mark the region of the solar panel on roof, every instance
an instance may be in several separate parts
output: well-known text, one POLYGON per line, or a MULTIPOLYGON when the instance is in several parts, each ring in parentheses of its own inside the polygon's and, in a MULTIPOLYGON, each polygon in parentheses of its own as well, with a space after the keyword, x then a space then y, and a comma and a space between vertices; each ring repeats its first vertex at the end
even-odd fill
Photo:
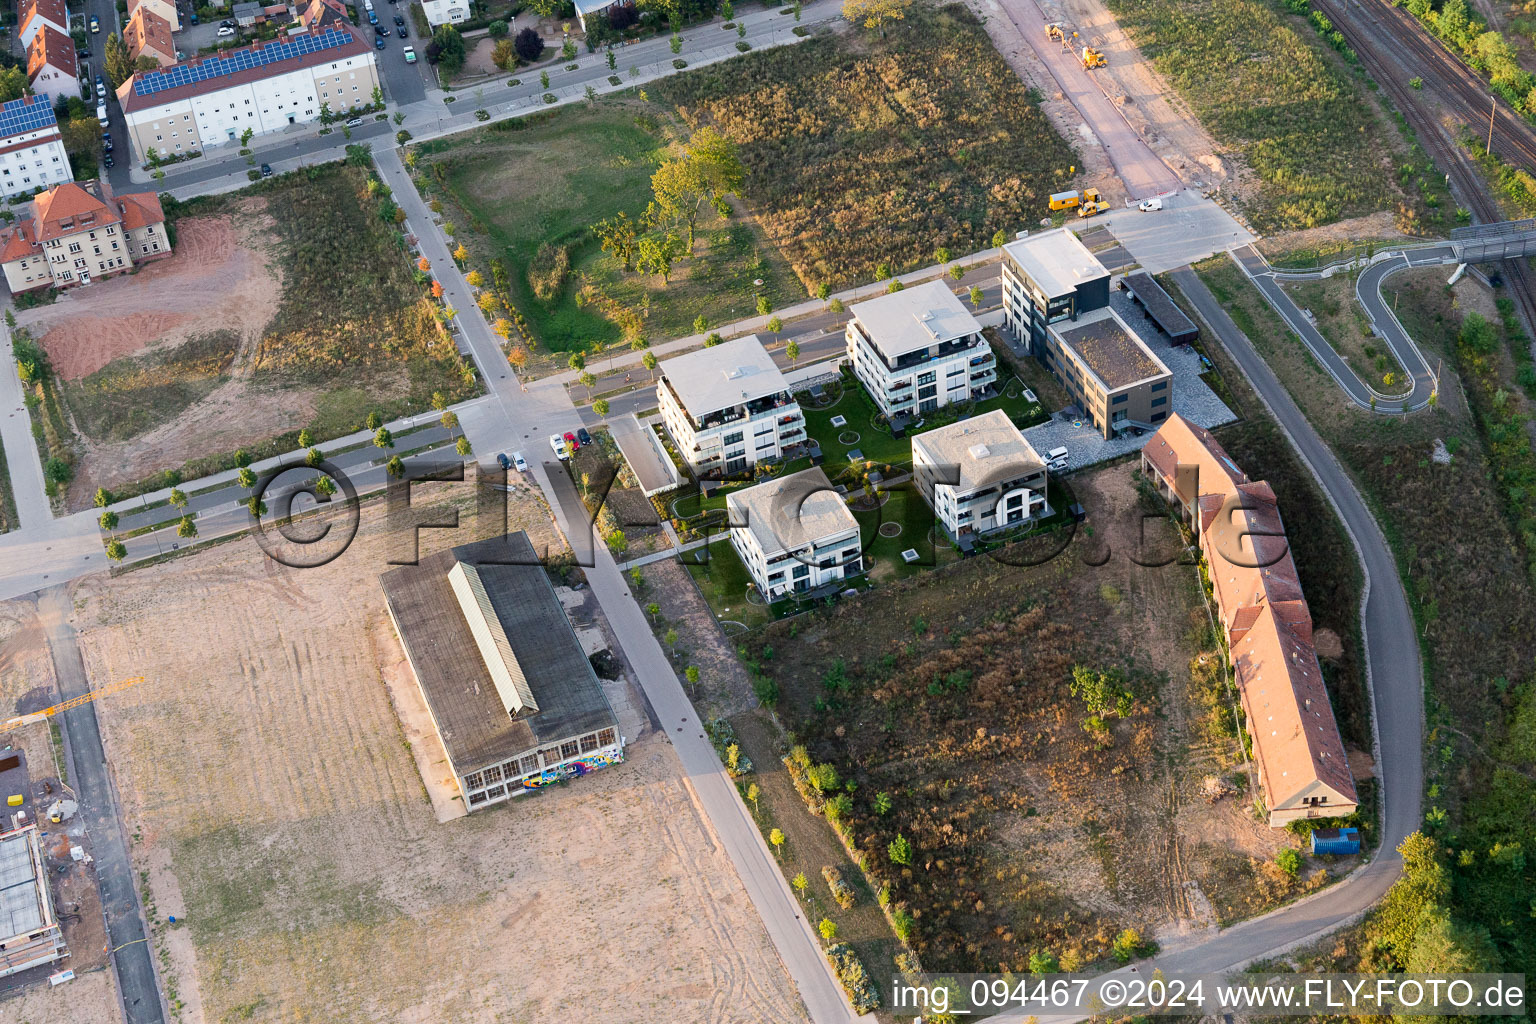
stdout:
POLYGON ((255 49, 246 48, 229 53, 207 56, 195 64, 178 64, 168 68, 137 74, 134 80, 134 95, 145 96, 183 86, 219 78, 301 56, 341 46, 353 41, 353 36, 348 32, 332 27, 319 32, 268 44, 255 49))
POLYGON ((57 123, 52 109, 44 98, 35 98, 23 97, 6 102, 0 106, 0 137, 6 137, 40 129, 57 123))

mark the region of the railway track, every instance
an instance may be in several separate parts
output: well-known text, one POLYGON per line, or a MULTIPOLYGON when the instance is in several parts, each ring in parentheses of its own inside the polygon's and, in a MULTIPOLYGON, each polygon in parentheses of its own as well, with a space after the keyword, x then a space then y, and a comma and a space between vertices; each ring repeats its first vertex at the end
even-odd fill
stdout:
MULTIPOLYGON (((1420 144, 1448 176, 1452 191, 1479 224, 1504 220, 1504 214, 1488 192, 1480 171, 1472 164, 1450 132, 1432 113, 1428 96, 1436 96, 1449 105, 1456 117, 1469 126, 1487 125, 1491 104, 1498 104, 1492 149, 1506 162, 1536 172, 1536 130, 1501 99, 1495 100, 1490 86, 1433 38, 1407 12, 1377 0, 1319 0, 1317 5, 1335 25, 1390 101, 1408 122, 1420 144), (1406 83, 1413 77, 1421 78, 1423 88, 1415 90, 1406 83)), ((1525 260, 1503 261, 1510 292, 1530 336, 1536 337, 1536 280, 1525 260)))

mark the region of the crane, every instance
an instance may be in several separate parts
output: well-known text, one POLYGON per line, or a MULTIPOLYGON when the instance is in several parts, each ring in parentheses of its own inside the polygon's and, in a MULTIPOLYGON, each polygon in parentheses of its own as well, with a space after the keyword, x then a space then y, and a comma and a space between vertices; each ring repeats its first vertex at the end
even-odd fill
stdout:
POLYGON ((144 681, 144 676, 137 676, 115 682, 34 713, 13 717, 0 723, 0 732, 35 722, 44 721, 56 715, 70 710, 100 698, 123 690, 144 681))

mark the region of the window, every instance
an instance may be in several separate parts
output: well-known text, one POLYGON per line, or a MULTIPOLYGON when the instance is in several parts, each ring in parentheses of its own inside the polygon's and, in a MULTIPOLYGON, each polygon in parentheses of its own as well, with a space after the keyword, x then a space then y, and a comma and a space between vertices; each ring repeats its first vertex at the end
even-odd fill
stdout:
POLYGON ((498 785, 488 790, 485 795, 487 799, 495 799, 503 797, 507 791, 504 785, 498 785))
POLYGON ((1154 392, 1166 390, 1169 381, 1163 380, 1164 381, 1159 381, 1151 385, 1150 390, 1154 392))
POLYGON ((478 789, 482 788, 484 784, 481 774, 477 772, 466 777, 464 781, 467 788, 472 789, 478 789))
POLYGON ((500 765, 485 768, 482 773, 485 783, 492 783, 499 782, 503 776, 500 765))
POLYGON ((1159 411, 1152 416, 1152 422, 1156 423, 1165 420, 1167 415, 1166 411, 1159 411))
POLYGON ((1161 406, 1166 405, 1167 401, 1167 396, 1162 396, 1152 399, 1150 405, 1155 408, 1161 406))
POLYGON ((744 432, 737 431, 732 433, 728 434, 723 437, 723 444, 729 446, 742 443, 744 439, 744 432))
POLYGON ((1122 404, 1127 401, 1128 395, 1122 394, 1113 397, 1111 404, 1116 405, 1122 404))
POLYGON ((579 752, 579 745, 577 741, 573 740, 565 742, 561 745, 560 751, 563 760, 578 756, 579 752))
POLYGON ((537 754, 530 754, 521 758, 519 762, 519 767, 520 773, 525 775, 539 771, 540 766, 537 754))
POLYGON ((471 805, 483 803, 487 800, 487 795, 483 792, 473 792, 469 798, 469 802, 471 805))
POLYGON ((551 747, 540 751, 544 766, 547 768, 558 764, 562 760, 559 749, 555 747, 551 747))
POLYGON ((598 733, 598 741, 600 745, 605 746, 614 745, 616 738, 615 731, 611 728, 602 730, 598 733))
POLYGON ((580 749, 583 754, 592 752, 598 748, 598 744, 596 734, 590 734, 581 738, 580 743, 580 749))

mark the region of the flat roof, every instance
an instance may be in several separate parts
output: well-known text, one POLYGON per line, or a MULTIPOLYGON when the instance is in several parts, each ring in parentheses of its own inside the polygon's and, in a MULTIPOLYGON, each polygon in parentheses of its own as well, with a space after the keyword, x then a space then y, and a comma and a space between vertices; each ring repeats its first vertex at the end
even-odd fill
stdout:
POLYGON ((380 579, 391 614, 454 771, 464 774, 547 743, 618 725, 616 718, 526 533, 518 532, 444 551, 381 574, 380 579), (519 719, 510 719, 450 584, 449 571, 460 561, 476 566, 489 603, 500 621, 539 710, 519 719))
POLYGON ((854 304, 850 312, 864 327, 872 343, 888 358, 893 358, 940 343, 981 332, 981 325, 942 280, 935 280, 854 304))
POLYGON ((1108 277, 1109 273, 1074 233, 1066 227, 1006 243, 1004 250, 1037 285, 1053 297, 1069 294, 1086 282, 1108 277))
POLYGON ((28 933, 51 923, 50 916, 44 914, 44 905, 48 898, 44 885, 45 874, 35 840, 36 830, 29 828, 0 835, 0 941, 28 933))
POLYGON ((749 335, 662 361, 659 365, 663 375, 688 413, 697 419, 719 410, 789 390, 783 376, 763 346, 758 335, 749 335))
POLYGON ((804 549, 826 539, 850 530, 857 532, 858 523, 841 495, 837 493, 822 468, 814 468, 727 493, 729 520, 733 527, 745 527, 751 532, 765 555, 804 549))
POLYGON ((1161 329, 1173 339, 1192 338, 1198 334, 1197 327, 1154 278, 1143 270, 1125 276, 1122 281, 1161 329))
POLYGON ((1171 374, 1166 366, 1111 308, 1107 307, 1081 315, 1076 322, 1063 321, 1050 327, 1061 343, 1079 356, 1106 391, 1115 391, 1144 380, 1171 374))
POLYGON ((1044 462, 1004 411, 995 410, 912 436, 912 445, 924 451, 930 463, 940 467, 955 467, 958 474, 955 481, 943 480, 962 493, 981 488, 1044 468, 1044 462))

